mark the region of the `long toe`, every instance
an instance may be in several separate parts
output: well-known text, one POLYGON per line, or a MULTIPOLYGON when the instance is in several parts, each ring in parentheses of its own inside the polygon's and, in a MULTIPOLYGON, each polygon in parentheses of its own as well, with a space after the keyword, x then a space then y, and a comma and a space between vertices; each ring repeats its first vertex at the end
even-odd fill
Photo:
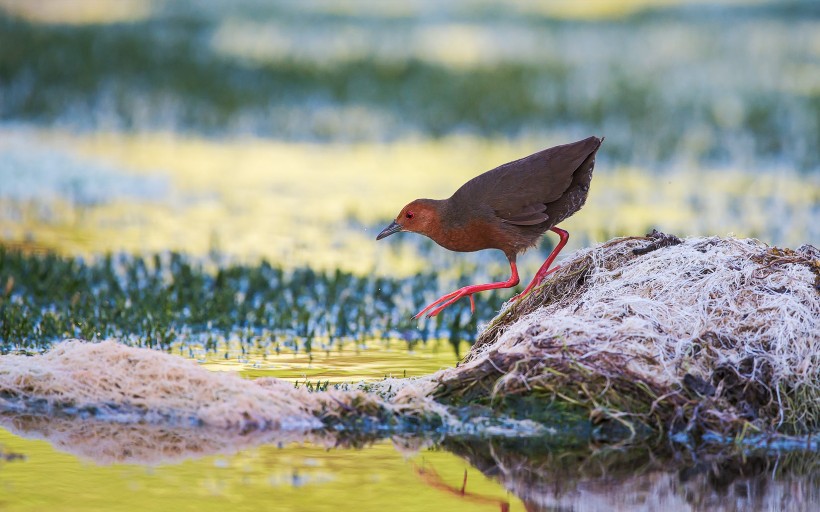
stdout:
POLYGON ((473 297, 469 294, 463 293, 459 293, 458 295, 452 298, 429 313, 428 312, 428 317, 434 317, 438 315, 442 311, 462 298, 466 296, 473 297))
POLYGON ((428 317, 433 317, 440 313, 440 312, 460 299, 464 297, 470 297, 471 303, 471 311, 475 312, 475 304, 472 295, 479 292, 489 290, 501 288, 509 288, 518 284, 518 273, 514 262, 511 262, 512 275, 508 281, 501 282, 466 286, 442 297, 430 304, 413 317, 417 319, 429 311, 428 317))
POLYGON ((449 297, 445 296, 438 299, 429 304, 423 309, 421 310, 412 317, 416 320, 424 316, 428 311, 434 308, 449 297))
POLYGON ((461 291, 460 289, 453 292, 447 294, 437 299, 429 304, 423 309, 413 316, 413 319, 418 319, 422 317, 427 311, 437 306, 443 302, 448 300, 459 294, 461 291))

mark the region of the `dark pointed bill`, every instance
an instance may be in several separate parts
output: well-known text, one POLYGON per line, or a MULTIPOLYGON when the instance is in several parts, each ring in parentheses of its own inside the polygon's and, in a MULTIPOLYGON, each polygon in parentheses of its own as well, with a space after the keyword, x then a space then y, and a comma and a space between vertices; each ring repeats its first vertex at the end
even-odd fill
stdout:
POLYGON ((394 221, 377 235, 376 240, 379 240, 397 232, 401 231, 402 229, 401 225, 400 225, 394 221))

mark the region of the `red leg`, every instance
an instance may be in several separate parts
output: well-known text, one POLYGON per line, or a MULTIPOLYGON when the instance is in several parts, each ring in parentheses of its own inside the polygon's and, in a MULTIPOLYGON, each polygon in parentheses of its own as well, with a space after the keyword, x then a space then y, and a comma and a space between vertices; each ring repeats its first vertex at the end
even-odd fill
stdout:
POLYGON ((467 286, 443 296, 430 304, 412 318, 419 318, 430 310, 427 317, 434 317, 447 307, 464 297, 470 297, 471 303, 471 311, 474 311, 474 302, 471 294, 487 290, 502 288, 509 288, 513 287, 519 283, 519 277, 515 261, 510 261, 511 271, 511 276, 507 281, 485 284, 473 285, 467 286))
POLYGON ((543 281, 546 276, 557 270, 561 267, 557 266, 551 269, 549 267, 566 244, 568 240, 569 236, 568 232, 562 229, 555 227, 550 228, 550 230, 558 234, 560 238, 559 242, 553 250, 535 275, 533 279, 524 291, 512 298, 513 301, 520 299, 527 295, 534 287, 539 285, 543 281))

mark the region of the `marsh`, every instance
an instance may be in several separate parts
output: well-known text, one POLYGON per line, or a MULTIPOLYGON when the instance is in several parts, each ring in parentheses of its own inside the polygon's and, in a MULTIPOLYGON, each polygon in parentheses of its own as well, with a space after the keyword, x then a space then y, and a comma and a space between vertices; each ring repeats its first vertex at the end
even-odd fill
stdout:
MULTIPOLYGON (((0 0, 0 348, 5 356, 37 357, 69 338, 120 343, 247 380, 282 378, 301 394, 430 375, 459 363, 511 294, 478 294, 473 316, 466 300, 431 320, 411 321, 411 315, 444 292, 467 284, 507 279, 510 268, 502 254, 451 254, 418 236, 373 241, 402 205, 417 197, 446 197, 468 179, 505 162, 593 133, 606 135, 584 210, 561 225, 573 234, 558 263, 616 237, 640 237, 654 229, 682 237, 754 238, 780 249, 820 244, 820 15, 813 1, 484 2, 325 2, 98 0, 25 2, 0 0)), ((668 437, 621 447, 611 442, 624 432, 600 429, 564 404, 516 403, 530 418, 553 421, 552 437, 531 437, 497 424, 502 435, 454 438, 435 428, 349 437, 258 432, 234 436, 187 424, 115 421, 89 409, 34 410, 23 413, 1 393, 0 465, 5 507, 11 510, 264 508, 324 510, 355 502, 358 509, 608 509, 764 509, 780 506, 810 510, 818 501, 816 444, 812 437, 726 452, 726 439, 706 436, 699 448, 682 447, 668 437)), ((533 275, 555 244, 549 236, 517 262, 522 275, 533 275)), ((459 409, 465 423, 484 413, 480 406, 459 409)))

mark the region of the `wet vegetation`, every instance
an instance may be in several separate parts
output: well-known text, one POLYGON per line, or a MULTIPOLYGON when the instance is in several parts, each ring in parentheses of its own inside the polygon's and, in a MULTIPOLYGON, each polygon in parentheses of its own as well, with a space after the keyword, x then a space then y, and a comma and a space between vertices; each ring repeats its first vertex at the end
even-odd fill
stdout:
POLYGON ((227 339, 238 341, 242 353, 253 351, 265 352, 330 350, 344 341, 361 343, 378 338, 403 340, 410 345, 444 337, 457 346, 461 340, 475 341, 478 318, 491 318, 504 300, 500 294, 487 293, 476 295, 476 314, 470 316, 469 303, 459 304, 450 314, 415 322, 411 317, 439 291, 439 279, 434 271, 401 279, 355 275, 340 271, 324 273, 305 268, 288 271, 264 261, 256 265, 230 265, 214 268, 214 262, 171 253, 149 257, 111 255, 92 261, 51 254, 33 254, 0 247, 0 348, 5 353, 12 351, 40 352, 64 338, 101 339, 115 337, 130 345, 170 349, 184 345, 187 350, 198 345, 212 351, 222 347, 227 339))

